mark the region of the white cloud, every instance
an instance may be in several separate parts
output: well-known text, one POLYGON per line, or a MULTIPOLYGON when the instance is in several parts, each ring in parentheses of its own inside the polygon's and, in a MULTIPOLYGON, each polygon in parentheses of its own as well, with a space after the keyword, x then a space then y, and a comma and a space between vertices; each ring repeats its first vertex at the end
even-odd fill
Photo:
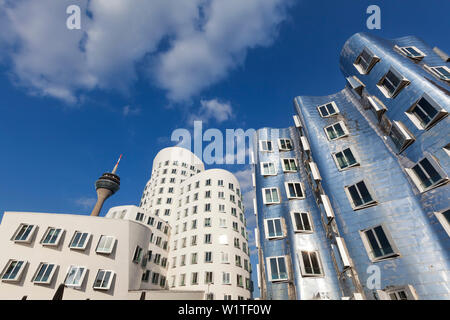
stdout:
POLYGON ((97 200, 96 198, 90 197, 80 197, 74 201, 76 205, 85 210, 92 210, 97 200))
POLYGON ((200 105, 199 111, 197 115, 193 115, 189 118, 188 123, 191 123, 196 120, 200 120, 206 123, 213 119, 218 123, 221 123, 233 117, 232 105, 228 102, 221 102, 217 99, 212 99, 210 100, 200 100, 201 107, 200 105))
POLYGON ((72 103, 78 100, 82 92, 97 89, 117 89, 125 91, 138 79, 137 64, 147 66, 143 72, 157 86, 165 90, 172 101, 187 100, 205 88, 225 78, 229 72, 242 64, 249 49, 271 44, 275 37, 278 26, 286 17, 286 10, 292 0, 192 0, 188 1, 172 0, 154 0, 150 1, 132 0, 80 0, 76 2, 82 9, 81 30, 67 30, 66 25, 66 9, 74 0, 0 0, 0 26, 2 30, 0 37, 0 62, 8 61, 16 83, 29 89, 30 93, 58 98, 72 103))
POLYGON ((137 107, 135 108, 134 108, 129 105, 125 105, 127 106, 124 106, 122 110, 123 110, 123 114, 125 117, 131 115, 139 115, 141 111, 141 109, 137 107))

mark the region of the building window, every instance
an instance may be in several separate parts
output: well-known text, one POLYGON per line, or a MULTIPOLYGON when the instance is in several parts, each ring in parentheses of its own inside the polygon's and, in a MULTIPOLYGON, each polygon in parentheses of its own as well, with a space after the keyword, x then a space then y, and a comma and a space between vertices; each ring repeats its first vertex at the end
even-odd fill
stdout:
POLYGON ((205 210, 203 211, 207 212, 210 212, 211 210, 211 205, 212 204, 208 203, 206 204, 205 205, 205 210))
POLYGON ((158 284, 160 274, 158 273, 153 273, 152 278, 152 284, 158 285, 156 284, 158 284))
POLYGON ((192 253, 191 256, 191 264, 197 264, 197 253, 192 253))
POLYGON ((227 252, 221 252, 221 263, 226 264, 230 263, 229 262, 229 256, 227 252))
POLYGON ((397 44, 394 48, 399 52, 405 56, 412 59, 419 60, 426 56, 425 53, 424 53, 416 47, 414 46, 398 47, 397 44))
POLYGON ((423 66, 434 75, 438 77, 440 79, 446 81, 450 81, 450 69, 446 66, 433 66, 433 67, 424 65, 426 66, 423 66))
POLYGON ((75 231, 75 232, 69 247, 72 249, 78 249, 83 250, 86 248, 87 244, 89 241, 90 237, 89 233, 84 233, 79 231, 75 231))
POLYGON ((193 285, 197 285, 198 283, 198 272, 195 272, 191 274, 191 284, 193 285))
POLYGON ((66 276, 65 282, 64 282, 66 286, 73 287, 81 287, 84 278, 87 270, 85 267, 75 266, 71 265, 73 266, 70 266, 69 270, 66 276))
POLYGON ((268 260, 267 264, 269 268, 269 276, 271 281, 279 281, 288 280, 288 274, 286 261, 286 257, 284 256, 281 256, 277 257, 270 257, 266 259, 268 260))
POLYGON ((25 261, 17 260, 9 260, 3 272, 1 277, 2 281, 19 281, 24 270, 26 263, 25 261))
POLYGON ((213 282, 213 272, 207 272, 209 271, 205 272, 205 284, 212 284, 213 282))
POLYGON ((355 68, 362 74, 368 74, 377 62, 380 61, 380 58, 374 55, 368 48, 364 48, 360 55, 357 57, 354 63, 355 68))
POLYGON ((282 151, 288 151, 293 149, 292 146, 291 140, 289 139, 278 139, 279 150, 282 151))
POLYGON ((264 204, 273 204, 280 203, 279 193, 278 192, 278 188, 263 188, 262 191, 263 196, 264 204))
POLYGON ((340 121, 324 128, 324 129, 326 133, 327 137, 330 141, 338 139, 342 137, 348 136, 349 133, 345 125, 342 121, 340 121))
POLYGON ((238 274, 237 275, 237 285, 238 287, 242 287, 243 289, 244 285, 243 280, 243 276, 238 274))
POLYGON ((205 299, 208 300, 214 300, 214 293, 208 293, 205 295, 205 299))
POLYGON ((285 184, 286 192, 289 200, 290 199, 304 199, 305 197, 302 186, 303 185, 299 182, 286 182, 285 184))
POLYGON ((347 169, 354 166, 358 166, 359 164, 354 155, 351 149, 352 148, 347 148, 337 153, 333 153, 333 157, 339 170, 342 170, 347 169))
POLYGON ((144 282, 148 282, 149 280, 149 279, 151 272, 150 270, 147 270, 143 273, 141 281, 142 280, 144 282))
POLYGON ((417 294, 413 286, 409 285, 407 285, 402 287, 398 287, 388 288, 384 290, 377 290, 377 291, 380 297, 380 291, 384 293, 382 299, 383 300, 417 300, 419 299, 417 294))
POLYGON ((448 182, 447 176, 433 158, 426 156, 420 160, 411 168, 405 169, 411 178, 420 191, 420 192, 424 192, 444 184, 448 182))
POLYGON ((413 135, 406 128, 401 121, 393 121, 392 124, 389 135, 394 144, 396 148, 398 153, 400 153, 404 150, 411 144, 415 141, 415 139, 413 135))
POLYGON ((306 277, 313 276, 323 276, 323 273, 320 260, 319 253, 318 251, 301 251, 301 257, 300 262, 302 275, 306 277))
POLYGON ((335 115, 339 113, 339 110, 335 102, 333 101, 317 107, 319 112, 319 113, 323 118, 328 117, 335 115))
POLYGON ((352 206, 353 210, 356 210, 368 207, 377 204, 377 203, 373 198, 370 193, 364 181, 361 181, 353 185, 347 186, 346 185, 345 190, 350 201, 352 206))
POLYGON ((213 262, 212 257, 212 252, 205 252, 205 260, 204 258, 205 263, 211 263, 213 262))
POLYGON ((268 140, 260 140, 260 151, 272 152, 273 150, 272 145, 272 141, 268 140))
POLYGON ((13 241, 16 242, 23 242, 27 243, 31 242, 31 240, 35 230, 36 230, 36 226, 22 223, 19 227, 18 229, 13 236, 13 241))
POLYGON ((283 227, 282 222, 282 218, 275 218, 273 219, 266 219, 264 220, 265 226, 266 238, 269 239, 280 238, 284 237, 283 227))
POLYGON ((376 261, 382 260, 388 258, 395 257, 399 255, 399 253, 395 246, 391 237, 386 228, 380 225, 374 227, 360 231, 361 236, 365 247, 371 260, 376 261))
POLYGON ((140 247, 138 246, 137 245, 134 253, 132 262, 133 261, 135 263, 139 263, 140 259, 141 259, 142 251, 143 249, 140 247))
POLYGON ((405 78, 398 72, 395 69, 391 68, 380 80, 377 85, 381 92, 388 98, 395 98, 404 87, 408 85, 411 82, 405 78))
POLYGON ((450 209, 447 209, 447 210, 440 212, 436 212, 435 214, 439 221, 442 225, 449 236, 450 236, 450 209))
POLYGON ((185 286, 186 285, 185 281, 186 277, 186 274, 181 274, 180 277, 179 285, 181 286, 185 286))
POLYGON ((212 242, 211 238, 211 234, 205 234, 204 243, 207 244, 211 244, 212 242))
POLYGON ((105 290, 109 290, 114 276, 114 272, 109 270, 104 270, 100 269, 97 274, 96 279, 95 277, 93 288, 96 289, 105 290))
POLYGON ((282 164, 284 173, 285 172, 297 172, 297 164, 296 159, 292 158, 284 158, 286 159, 281 159, 282 164))
POLYGON ((409 108, 406 114, 413 123, 420 129, 425 130, 430 128, 440 120, 444 118, 448 113, 445 109, 444 109, 437 103, 427 94, 423 94, 421 98, 409 108))
POLYGON ((222 275, 223 275, 222 278, 222 284, 228 285, 231 284, 230 275, 230 273, 228 272, 223 272, 222 275))
POLYGON ((263 176, 276 175, 276 171, 274 163, 270 162, 261 162, 261 167, 262 171, 261 173, 263 176))
POLYGON ((54 273, 56 269, 55 264, 51 264, 42 262, 43 263, 40 263, 37 269, 35 276, 34 276, 32 281, 33 283, 44 284, 49 284, 51 281, 54 273))
POLYGON ((99 240, 98 244, 97 245, 96 252, 99 253, 110 254, 112 251, 114 247, 115 243, 115 238, 111 236, 108 236, 102 235, 99 240))
POLYGON ((232 295, 226 294, 224 296, 224 300, 232 300, 232 295))
POLYGON ((49 227, 44 235, 44 236, 41 241, 42 245, 56 246, 58 245, 61 238, 63 232, 62 229, 58 228, 49 227))
POLYGON ((307 233, 313 232, 313 229, 312 220, 309 213, 305 212, 291 212, 291 217, 295 232, 309 232, 307 233))

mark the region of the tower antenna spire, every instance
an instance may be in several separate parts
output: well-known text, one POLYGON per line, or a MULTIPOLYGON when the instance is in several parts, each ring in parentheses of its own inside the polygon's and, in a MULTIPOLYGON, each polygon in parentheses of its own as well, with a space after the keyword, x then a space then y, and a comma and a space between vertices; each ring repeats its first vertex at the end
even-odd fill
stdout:
POLYGON ((112 173, 115 174, 116 174, 116 173, 118 166, 123 154, 121 154, 116 164, 113 169, 112 173))

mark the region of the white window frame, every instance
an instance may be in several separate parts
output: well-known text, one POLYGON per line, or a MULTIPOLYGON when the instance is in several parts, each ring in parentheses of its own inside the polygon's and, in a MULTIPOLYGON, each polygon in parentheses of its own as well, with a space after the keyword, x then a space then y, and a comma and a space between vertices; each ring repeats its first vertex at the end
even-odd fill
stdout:
POLYGON ((102 235, 101 235, 97 244, 96 250, 94 250, 98 253, 105 254, 111 254, 115 246, 116 240, 116 238, 112 236, 102 235), (104 244, 105 244, 110 240, 111 242, 109 246, 110 247, 103 246, 103 248, 101 248, 99 247, 101 242, 103 238, 106 238, 104 244))
POLYGON ((32 282, 35 284, 50 284, 52 280, 56 270, 58 267, 56 264, 52 263, 45 262, 41 262, 38 266, 35 273, 32 278, 32 282), (38 280, 37 279, 39 273, 44 266, 46 266, 45 269, 43 276, 44 275, 47 273, 47 270, 49 266, 53 266, 48 276, 46 281, 38 280))
POLYGON ((290 280, 290 273, 288 263, 288 257, 286 256, 272 256, 266 258, 266 262, 268 273, 270 283, 271 282, 285 282, 290 280), (278 274, 280 273, 279 270, 279 259, 283 259, 285 265, 286 273, 286 277, 281 278, 277 279, 273 279, 273 275, 271 263, 271 259, 276 259, 276 262, 278 274))
MULTIPOLYGON (((443 185, 447 183, 449 179, 446 173, 440 166, 439 164, 432 156, 426 155, 409 168, 404 168, 413 182, 420 192, 422 193, 443 185), (418 164, 421 168, 420 162, 424 160, 426 158, 441 177, 440 180, 427 187, 422 187, 422 182, 414 171, 413 168, 418 164)), ((427 175, 429 174, 423 170, 427 175)))
POLYGON ((71 240, 69 244, 69 248, 71 249, 78 250, 85 250, 90 240, 91 236, 91 234, 87 232, 84 232, 76 230, 73 235, 71 240), (82 247, 79 247, 73 246, 73 243, 77 234, 77 233, 81 233, 81 235, 80 240, 84 233, 85 234, 87 235, 84 242, 82 247))
POLYGON ((325 133, 328 140, 330 141, 334 141, 344 137, 347 137, 349 134, 349 132, 344 122, 343 121, 339 121, 337 122, 332 124, 325 127, 324 128, 325 133), (327 130, 328 128, 332 128, 335 133, 336 131, 335 126, 338 125, 339 125, 344 133, 344 134, 335 138, 331 138, 328 134, 327 130))
POLYGON ((405 300, 419 300, 419 298, 414 287, 411 285, 406 285, 404 286, 398 286, 387 288, 383 290, 377 290, 378 296, 382 299, 380 300, 402 300, 399 294, 400 292, 404 292, 405 295, 407 299, 405 300), (392 299, 391 295, 395 295, 396 299, 392 299))
POLYGON ((336 101, 331 101, 324 104, 320 105, 317 106, 317 111, 318 109, 319 114, 322 118, 326 118, 334 116, 340 113, 340 111, 335 102, 336 101), (334 111, 333 113, 329 113, 327 108, 328 115, 323 115, 320 108, 325 107, 330 104, 331 104, 334 109, 334 111))
POLYGON ((222 284, 225 285, 229 285, 233 284, 231 282, 231 273, 229 272, 222 272, 222 284))
MULTIPOLYGON (((447 116, 448 112, 426 93, 424 93, 421 97, 414 102, 414 103, 405 113, 414 125, 420 130, 427 130, 434 126, 437 123, 446 116, 447 116), (423 98, 437 111, 435 116, 424 126, 418 116, 413 113, 414 108, 419 108, 423 110, 420 106, 419 103, 423 98)), ((427 112, 421 111, 425 113, 427 112)))
POLYGON ((280 204, 281 202, 280 193, 278 188, 276 187, 271 187, 269 188, 262 188, 262 193, 263 203, 267 205, 274 204, 280 204), (271 197, 272 195, 272 191, 275 190, 276 190, 277 195, 278 199, 278 201, 273 201, 269 202, 267 201, 265 192, 266 190, 270 190, 271 192, 271 197))
POLYGON ((64 282, 65 286, 70 287, 76 288, 80 288, 82 286, 87 270, 88 269, 84 266, 80 266, 72 265, 68 268, 64 282), (67 283, 68 277, 69 277, 69 273, 72 269, 76 269, 76 271, 75 276, 81 268, 82 269, 83 269, 79 278, 79 281, 76 283, 67 283))
POLYGON ((402 152, 410 145, 415 141, 415 138, 404 125, 401 121, 392 120, 392 124, 390 129, 389 134, 388 134, 392 142, 392 143, 397 150, 398 155, 402 152), (394 141, 392 137, 393 129, 398 133, 400 134, 400 138, 401 146, 397 146, 394 141))
POLYGON ((289 151, 293 150, 293 144, 291 139, 289 138, 280 138, 279 137, 278 142, 279 151, 289 151), (284 148, 282 147, 282 143, 283 141, 286 147, 284 148), (290 148, 287 147, 288 143, 290 146, 290 148))
POLYGON ((426 55, 425 53, 416 47, 414 46, 405 46, 401 47, 397 45, 395 45, 394 48, 395 50, 404 56, 413 60, 422 60, 426 55), (413 55, 406 49, 411 48, 414 50, 420 54, 418 55, 413 55))
MULTIPOLYGON (((65 230, 61 228, 52 227, 48 227, 42 238, 40 242, 43 246, 58 246, 59 244, 59 242, 65 230), (59 230, 59 232, 54 242, 50 243, 44 243, 44 241, 47 237, 49 234, 51 230, 59 230)), ((53 235, 50 237, 53 238, 53 235)))
POLYGON ((291 220, 294 232, 297 233, 313 233, 314 231, 314 224, 310 213, 305 211, 292 211, 290 212, 291 218, 291 220), (305 224, 304 221, 302 214, 306 214, 310 226, 310 230, 299 229, 298 230, 295 215, 298 214, 300 218, 303 228, 305 224))
POLYGON ((305 191, 303 183, 298 181, 287 181, 289 182, 285 182, 285 189, 287 197, 289 200, 304 199, 305 199, 305 191), (289 189, 289 184, 294 184, 294 190, 295 188, 295 184, 299 184, 300 186, 301 191, 302 195, 300 196, 296 195, 292 196, 289 189))
POLYGON ((372 189, 370 185, 368 185, 364 179, 351 184, 353 185, 344 186, 345 192, 352 207, 354 211, 358 210, 377 205, 378 203, 375 199, 374 194, 375 196, 375 193, 372 189), (359 183, 363 182, 369 193, 372 199, 372 201, 358 205, 355 204, 352 197, 350 192, 348 189, 353 186, 355 186, 360 197, 362 200, 361 192, 357 186, 358 182, 359 183))
POLYGON ((355 60, 353 64, 356 69, 357 69, 359 73, 364 75, 368 74, 378 61, 380 61, 380 58, 372 53, 373 52, 366 47, 364 47, 360 54, 358 56, 355 60), (368 65, 366 69, 363 69, 360 63, 360 61, 363 51, 366 51, 371 57, 371 61, 367 63, 368 65))
POLYGON ((271 240, 277 239, 281 239, 285 237, 286 235, 285 229, 286 229, 284 218, 280 217, 276 217, 278 218, 270 218, 264 219, 264 229, 266 237, 266 239, 271 240), (281 235, 276 234, 278 235, 270 236, 269 233, 269 228, 268 225, 270 220, 273 224, 274 230, 276 232, 275 224, 275 220, 279 220, 280 221, 281 235))
POLYGON ((404 88, 411 82, 407 79, 396 70, 392 67, 382 76, 382 78, 378 81, 377 86, 386 98, 390 98, 394 99, 402 90, 404 88), (386 77, 389 72, 390 72, 399 79, 399 83, 392 93, 390 93, 386 87, 382 84, 386 77))
POLYGON ((271 162, 260 162, 261 174, 263 176, 276 176, 277 174, 277 169, 275 165, 275 163, 271 162), (269 173, 266 173, 264 170, 264 165, 268 164, 269 173), (274 168, 273 169, 273 172, 270 172, 270 167, 274 168))
POLYGON ((267 152, 273 152, 274 148, 273 150, 273 142, 270 140, 261 140, 259 141, 260 147, 260 151, 267 152), (269 149, 264 149, 263 144, 263 142, 266 142, 267 147, 268 146, 267 142, 270 142, 271 147, 270 151, 269 149))
POLYGON ((20 281, 21 278, 26 266, 28 262, 26 260, 10 259, 9 259, 1 274, 1 281, 6 282, 16 282, 20 281), (16 264, 13 268, 13 271, 16 267, 17 269, 17 264, 18 264, 21 263, 19 269, 16 273, 15 277, 13 278, 4 278, 6 273, 8 269, 11 265, 12 263, 16 263, 16 264))
POLYGON ((320 252, 317 250, 299 250, 298 255, 299 260, 300 262, 300 266, 302 277, 324 277, 324 273, 323 266, 320 255, 320 252), (312 267, 311 253, 316 255, 320 271, 320 273, 311 273, 307 272, 304 264, 303 257, 303 252, 306 252, 308 255, 309 261, 312 267))
POLYGON ((424 68, 432 74, 442 80, 448 82, 450 82, 450 77, 445 77, 441 72, 436 69, 438 68, 443 68, 448 72, 450 73, 450 67, 449 69, 446 65, 432 66, 424 65, 424 68))
POLYGON ((439 212, 435 212, 435 214, 439 222, 440 222, 444 229, 450 237, 450 222, 445 218, 444 213, 450 210, 450 208, 447 209, 439 212))
POLYGON ((350 147, 345 147, 331 154, 334 160, 337 167, 338 171, 344 171, 356 166, 359 166, 360 164, 359 157, 352 146, 348 146, 350 147), (342 168, 341 168, 337 159, 337 156, 335 156, 339 153, 342 153, 346 161, 348 162, 348 160, 344 152, 344 151, 348 149, 349 149, 353 156, 356 162, 353 164, 346 166, 348 167, 342 168))
POLYGON ((297 159, 295 158, 280 158, 281 164, 282 164, 283 172, 288 173, 294 173, 298 171, 298 166, 297 159), (289 163, 290 168, 291 166, 291 161, 294 161, 295 166, 295 170, 291 169, 287 169, 284 162, 286 159, 289 163))
POLYGON ((13 241, 16 243, 31 243, 32 240, 35 232, 37 228, 37 226, 35 225, 25 223, 21 223, 18 228, 13 235, 11 239, 13 241), (26 228, 30 227, 31 225, 31 228, 29 232, 25 239, 16 239, 19 235, 19 234, 23 227, 27 227, 26 228))
POLYGON ((115 275, 115 272, 111 270, 99 269, 94 279, 93 288, 93 289, 100 290, 104 290, 106 291, 110 289, 111 287, 111 285, 115 275), (100 272, 104 272, 103 278, 102 278, 100 286, 96 286, 96 282, 99 276, 100 272), (107 273, 111 274, 110 275, 107 284, 106 282, 106 286, 103 286, 103 283, 107 273))
POLYGON ((368 96, 367 99, 368 104, 370 108, 377 118, 379 122, 380 121, 383 114, 387 111, 387 107, 375 96, 368 96))
MULTIPOLYGON (((400 252, 396 246, 388 229, 384 224, 379 224, 359 231, 362 241, 368 255, 369 259, 373 262, 383 261, 383 260, 395 258, 400 256, 400 252), (373 230, 379 226, 382 228, 383 232, 387 239, 393 252, 388 254, 383 255, 378 257, 375 256, 369 240, 366 235, 366 231, 373 230)), ((381 247, 377 236, 377 242, 380 248, 381 247)))

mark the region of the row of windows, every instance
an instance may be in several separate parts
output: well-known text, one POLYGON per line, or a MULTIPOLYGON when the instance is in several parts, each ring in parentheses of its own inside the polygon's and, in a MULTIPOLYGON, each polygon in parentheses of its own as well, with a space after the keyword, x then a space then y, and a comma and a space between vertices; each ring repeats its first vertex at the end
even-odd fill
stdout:
MULTIPOLYGON (((37 229, 36 225, 22 223, 13 235, 12 240, 17 243, 31 243, 33 236, 37 229)), ((58 246, 65 230, 53 227, 48 227, 40 242, 44 246, 58 246)), ((79 250, 85 250, 88 243, 92 235, 86 232, 75 231, 69 243, 69 248, 79 250)), ((96 251, 97 253, 110 254, 112 251, 116 242, 115 237, 105 235, 101 235, 97 244, 96 251)))
MULTIPOLYGON (((293 145, 291 140, 286 138, 281 138, 279 139, 278 140, 278 150, 281 151, 288 151, 293 150, 293 145)), ((274 150, 272 141, 268 140, 260 140, 260 151, 271 152, 275 151, 274 150)))
MULTIPOLYGON (((19 281, 23 275, 27 261, 10 259, 4 268, 1 275, 2 281, 13 282, 19 281)), ((34 284, 50 284, 59 265, 53 263, 41 262, 38 266, 31 280, 34 284)), ((87 271, 87 267, 71 265, 68 270, 64 282, 65 286, 78 288, 81 287, 87 271)), ((92 285, 93 289, 104 290, 109 290, 115 275, 114 271, 109 270, 99 269, 92 285)))
MULTIPOLYGON (((228 239, 228 235, 218 235, 218 243, 222 245, 227 245, 229 244, 228 239)), ((204 239, 203 243, 206 244, 212 244, 213 242, 212 238, 212 234, 204 234, 204 239)), ((197 241, 197 235, 192 235, 191 237, 190 246, 197 246, 198 242, 197 241)), ((235 248, 241 249, 240 239, 235 237, 233 243, 235 248)), ((247 243, 243 241, 242 244, 242 251, 247 254, 249 254, 249 249, 247 243)), ((180 244, 181 248, 186 248, 187 246, 187 238, 185 237, 181 239, 180 240, 180 244)), ((178 240, 174 240, 172 250, 177 250, 178 246, 178 240)))
MULTIPOLYGON (((179 230, 179 229, 181 225, 181 229, 180 233, 185 232, 188 230, 188 223, 187 221, 180 225, 176 225, 175 228, 175 234, 179 234, 179 230)), ((219 218, 219 227, 223 228, 227 228, 228 227, 226 218, 219 218)), ((212 227, 212 219, 210 218, 206 218, 205 217, 203 226, 207 228, 212 227)), ((234 221, 232 221, 232 225, 231 225, 234 231, 239 233, 239 226, 238 222, 234 221)), ((195 220, 191 220, 190 230, 194 230, 197 229, 197 219, 193 219, 195 220)), ((245 238, 247 237, 246 232, 244 227, 241 227, 241 235, 245 238)))
POLYGON ((166 286, 166 277, 159 274, 160 273, 155 272, 151 272, 151 270, 147 270, 143 273, 141 281, 144 282, 148 283, 150 280, 150 274, 151 276, 151 283, 155 285, 158 285, 158 283, 160 287, 165 288, 166 286))
MULTIPOLYGON (((235 255, 235 266, 242 268, 242 266, 245 270, 250 272, 251 267, 248 259, 243 258, 239 255, 235 255)), ((221 264, 230 264, 229 253, 225 252, 219 252, 220 260, 219 260, 221 264)), ((213 255, 214 255, 212 251, 204 251, 204 258, 203 263, 213 263, 213 255)), ((198 263, 198 254, 199 253, 195 252, 190 254, 190 265, 194 265, 198 263)), ((186 256, 188 255, 182 255, 181 254, 178 267, 182 267, 187 265, 186 256)), ((177 257, 172 257, 172 268, 176 268, 177 264, 177 257)))
MULTIPOLYGON (((158 165, 158 168, 160 168, 163 166, 161 165, 167 166, 171 165, 169 160, 166 160, 164 163, 164 165, 161 161, 158 165)), ((193 171, 197 173, 200 173, 201 170, 197 169, 196 171, 195 166, 194 165, 190 165, 189 168, 192 172, 193 171)), ((188 164, 184 162, 181 162, 181 166, 184 168, 188 168, 188 164)), ((180 166, 179 161, 173 161, 172 164, 174 166, 180 166)))
MULTIPOLYGON (((244 281, 244 276, 237 274, 236 277, 236 285, 239 287, 244 288, 244 283, 246 289, 251 290, 251 286, 252 287, 250 278, 245 278, 245 284, 244 281)), ((203 284, 214 284, 215 282, 214 272, 210 271, 204 272, 203 284)), ((222 272, 221 279, 219 283, 225 285, 232 285, 231 278, 231 273, 227 272, 222 272)), ((198 285, 200 280, 198 272, 192 272, 190 278, 190 285, 198 285)), ((178 286, 185 286, 187 281, 186 274, 179 274, 178 286)), ((176 280, 176 276, 172 276, 171 281, 171 287, 177 286, 176 280)))

